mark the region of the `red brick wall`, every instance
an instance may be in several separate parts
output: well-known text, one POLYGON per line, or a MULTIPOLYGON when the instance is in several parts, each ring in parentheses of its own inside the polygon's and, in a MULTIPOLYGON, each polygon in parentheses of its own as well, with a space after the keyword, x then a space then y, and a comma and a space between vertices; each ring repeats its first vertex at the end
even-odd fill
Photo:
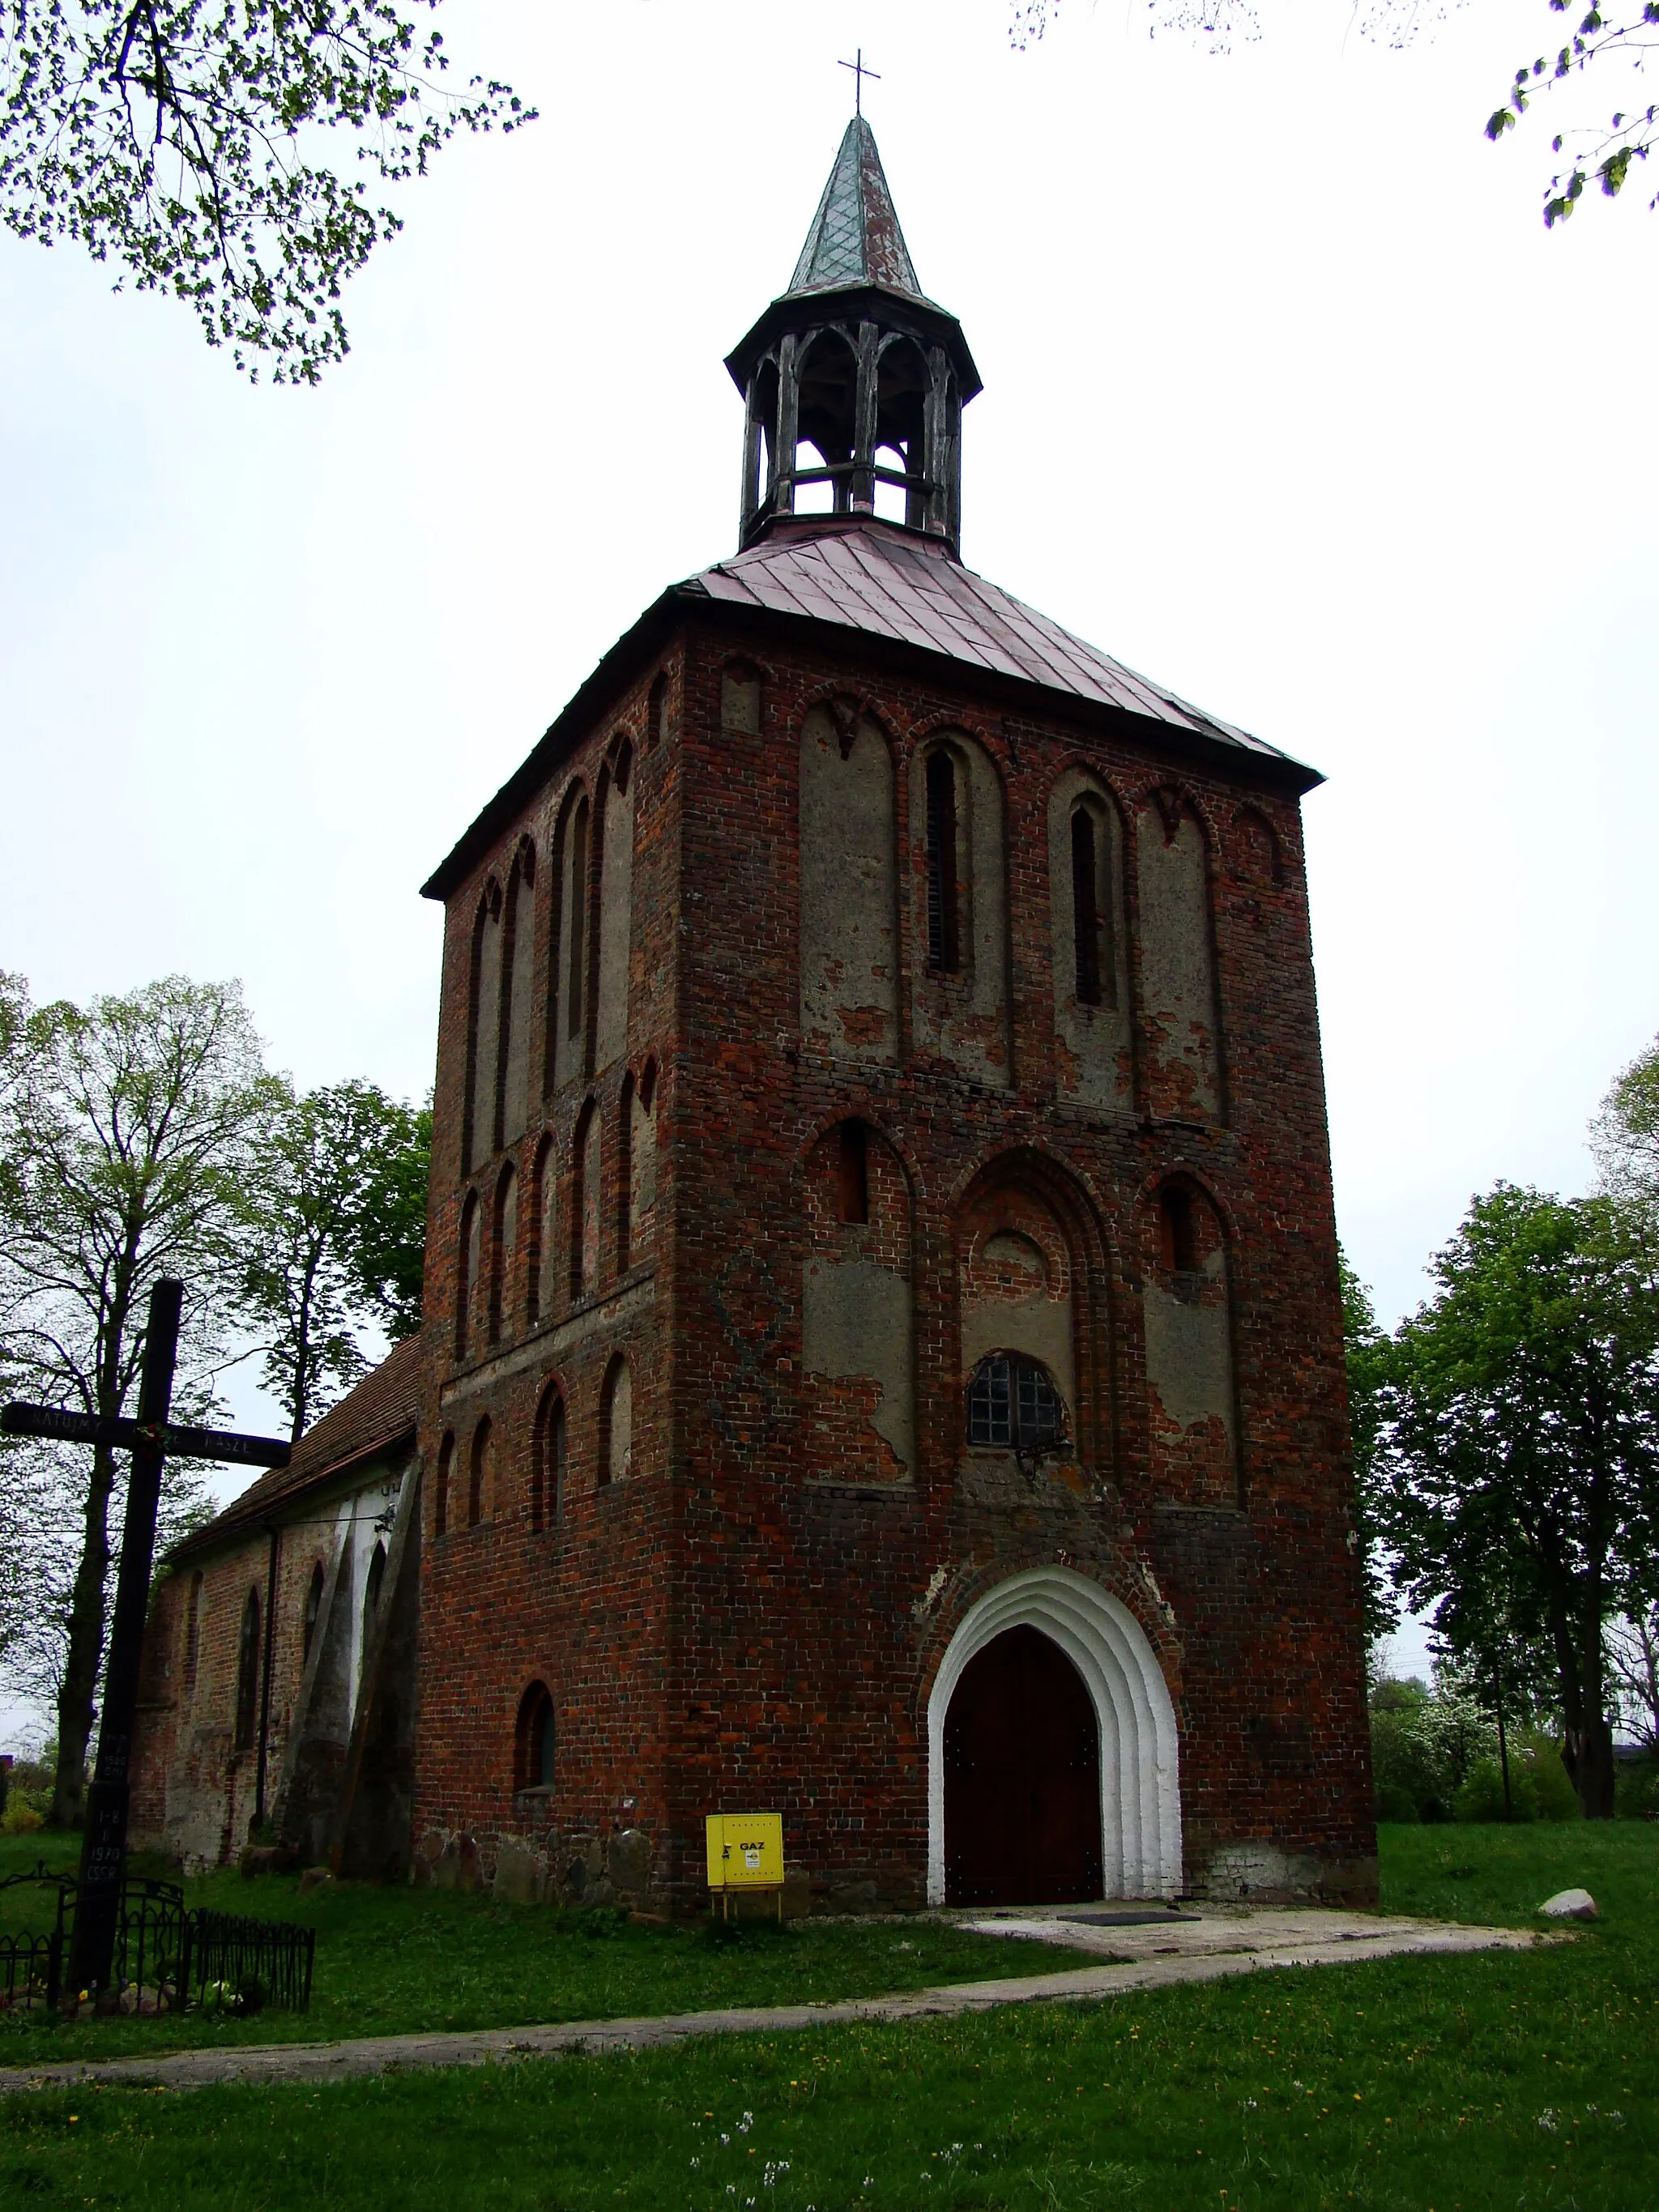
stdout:
MULTIPOLYGON (((1188 1878, 1195 1885, 1364 1893, 1373 1849, 1332 1202, 1298 812, 1246 759, 1198 774, 1152 749, 1146 724, 1066 726, 990 711, 969 679, 933 689, 866 647, 768 650, 709 618, 674 644, 668 738, 647 744, 647 677, 583 742, 448 902, 427 1297, 439 1358, 426 1443, 453 1431, 463 1464, 477 1419, 493 1421, 499 1494, 485 1524, 435 1535, 428 1485, 416 1832, 547 1835, 556 1869, 588 1838, 635 1826, 652 1838, 659 1893, 699 1894, 703 1812, 741 1805, 782 1809, 790 1855, 830 1895, 919 1899, 926 1867, 925 1709, 933 1668, 967 1607, 1007 1572, 1060 1559, 1118 1594, 1146 1629, 1177 1704, 1188 1878), (590 789, 620 732, 634 739, 636 818, 627 1057, 539 1102, 515 1153, 525 1192, 544 1129, 567 1172, 573 1127, 590 1094, 601 1114, 605 1197, 598 1294, 573 1314, 562 1268, 550 1318, 530 1327, 515 1294, 498 1346, 451 1362, 471 932, 479 897, 526 833, 538 842, 536 1004, 547 1002, 553 823, 574 775, 590 789), (915 749, 942 725, 968 731, 994 761, 1006 793, 1013 1085, 992 1090, 908 1048, 917 885, 908 848, 900 858, 900 1059, 855 1069, 799 1048, 797 774, 802 717, 830 693, 860 698, 890 736, 901 796, 915 749), (1154 792, 1175 785, 1206 836, 1225 1127, 1152 1121, 1158 1041, 1139 1031, 1133 1115, 1057 1105, 1051 943, 1067 941, 1069 917, 1051 917, 1047 800, 1056 777, 1082 761, 1116 792, 1133 848, 1154 792), (918 1463, 915 1480, 853 1481, 836 1407, 802 1376, 801 1273, 823 1231, 820 1139, 849 1113, 879 1129, 909 1182, 918 1463), (1067 1238, 1076 1346, 1079 1462, 1026 1494, 964 1459, 955 1232, 1006 1187, 1038 1194, 1067 1238), (1234 1501, 1219 1501, 1212 1468, 1182 1496, 1177 1454, 1154 1457, 1141 1304, 1154 1192, 1172 1174, 1208 1193, 1227 1254, 1237 1472, 1234 1501), (657 1228, 650 1254, 618 1278, 615 1262, 621 1087, 651 1059, 659 1069, 657 1228), (514 1807, 514 1717, 532 1681, 551 1689, 559 1727, 555 1798, 514 1807), (570 1453, 563 1510, 538 1534, 530 1512, 533 1423, 550 1382, 565 1394, 570 1453), (617 1351, 633 1367, 634 1474, 605 1490, 596 1484, 600 1390, 617 1351), (759 732, 720 727, 721 664, 738 654, 762 671, 759 732)), ((1133 849, 1126 873, 1131 947, 1140 927, 1133 849)), ((498 1160, 470 1178, 488 1212, 498 1160)))

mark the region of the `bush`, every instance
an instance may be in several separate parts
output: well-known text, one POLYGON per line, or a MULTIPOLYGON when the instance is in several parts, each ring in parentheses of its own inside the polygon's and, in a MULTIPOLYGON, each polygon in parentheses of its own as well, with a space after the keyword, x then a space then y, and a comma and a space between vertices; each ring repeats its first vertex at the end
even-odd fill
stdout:
POLYGON ((1639 1759, 1620 1760, 1615 1777, 1615 1818, 1627 1820, 1659 1820, 1659 1759, 1650 1753, 1639 1759))
POLYGON ((45 1815, 21 1793, 15 1792, 10 1796, 4 1815, 0 1817, 0 1834, 13 1836, 32 1833, 45 1826, 45 1815))
POLYGON ((1480 1759, 1454 1800, 1455 1818, 1462 1823, 1502 1822, 1506 1817, 1518 1822, 1536 1820, 1540 1817, 1538 1798, 1529 1774, 1513 1759, 1510 1764, 1510 1808, 1506 1814, 1500 1763, 1496 1759, 1480 1759))
MULTIPOLYGON (((1582 1807, 1553 1739, 1540 1731, 1527 1730, 1512 1737, 1510 1749, 1510 1818, 1516 1821, 1567 1821, 1582 1818, 1582 1807)), ((1496 1758, 1479 1759, 1454 1800, 1456 1819, 1467 1822, 1502 1821, 1505 1817, 1501 1765, 1496 1758)))
POLYGON ((1494 1726, 1472 1698, 1455 1682, 1442 1681, 1431 1693, 1418 1683, 1388 1680, 1376 1685, 1370 1699, 1371 1748, 1378 1819, 1438 1822, 1451 1820, 1455 1794, 1479 1759, 1496 1747, 1494 1726))

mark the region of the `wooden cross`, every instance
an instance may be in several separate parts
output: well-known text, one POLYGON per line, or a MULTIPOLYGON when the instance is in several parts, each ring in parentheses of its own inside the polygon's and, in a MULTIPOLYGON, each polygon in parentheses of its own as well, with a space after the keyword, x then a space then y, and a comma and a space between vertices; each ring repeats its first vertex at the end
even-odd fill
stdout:
POLYGON ((151 1288, 136 1418, 94 1416, 23 1403, 8 1404, 0 1415, 3 1432, 130 1449, 131 1461, 94 1773, 88 1790, 68 1985, 70 1992, 106 1990, 110 1984, 126 1857, 131 1756, 163 1464, 167 1453, 267 1468, 287 1466, 292 1448, 284 1441, 168 1423, 183 1291, 181 1282, 159 1278, 151 1288))
POLYGON ((855 115, 861 115, 861 88, 863 76, 868 76, 876 81, 880 81, 880 74, 866 67, 862 63, 861 46, 855 50, 855 60, 850 63, 842 60, 837 64, 854 71, 855 77, 855 115))

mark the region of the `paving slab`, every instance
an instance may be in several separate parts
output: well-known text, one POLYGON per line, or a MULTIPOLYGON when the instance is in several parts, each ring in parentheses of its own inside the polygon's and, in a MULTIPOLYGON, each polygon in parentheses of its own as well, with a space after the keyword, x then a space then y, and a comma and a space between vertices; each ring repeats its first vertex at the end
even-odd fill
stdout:
POLYGON ((659 2047, 702 2036, 810 2029, 838 2024, 959 2016, 1017 2003, 1092 2001, 1121 1994, 1262 1971, 1345 1964, 1374 1957, 1527 1948, 1566 1939, 1514 1929, 1339 1912, 1230 1909, 1189 1919, 1109 1925, 1066 1919, 1060 1908, 950 1917, 961 1925, 986 1934, 1065 1943, 1080 1954, 1075 1970, 946 1985, 885 1996, 812 2004, 741 2008, 661 2016, 216 2049, 0 2069, 0 2096, 76 2086, 188 2088, 225 2083, 345 2081, 396 2071, 659 2047))

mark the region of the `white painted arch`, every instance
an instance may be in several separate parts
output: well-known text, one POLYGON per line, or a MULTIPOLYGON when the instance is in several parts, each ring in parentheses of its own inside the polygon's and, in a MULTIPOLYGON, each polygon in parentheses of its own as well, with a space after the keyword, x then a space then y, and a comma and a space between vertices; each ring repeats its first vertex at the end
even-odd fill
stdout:
POLYGON ((1177 1733, 1174 1708, 1158 1661, 1143 1629, 1125 1604, 1085 1577, 1060 1566, 1042 1566, 1010 1577, 976 1601, 959 1624, 938 1669, 928 1705, 928 1893, 930 1904, 943 1904, 945 1894, 944 1737, 949 1704, 965 1667, 994 1638, 1015 1626, 1032 1626, 1055 1642, 1074 1662, 1094 1701, 1100 1736, 1103 1893, 1107 1897, 1173 1896, 1182 1887, 1182 1849, 1177 1733))

